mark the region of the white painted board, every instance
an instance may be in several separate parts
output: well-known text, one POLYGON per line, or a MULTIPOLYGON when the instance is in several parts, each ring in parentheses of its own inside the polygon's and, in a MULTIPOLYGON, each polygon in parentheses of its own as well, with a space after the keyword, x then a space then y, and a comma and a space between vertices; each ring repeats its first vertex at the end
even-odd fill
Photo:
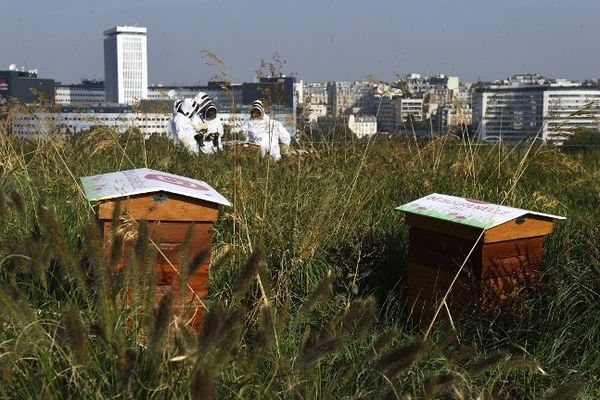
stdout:
POLYGON ((511 207, 465 198, 451 196, 434 193, 396 208, 396 210, 448 221, 483 229, 489 229, 528 214, 561 220, 566 218, 560 216, 511 207))
POLYGON ((86 197, 90 202, 94 202, 135 195, 163 191, 223 205, 231 206, 230 202, 207 183, 203 181, 146 168, 141 168, 80 178, 86 197))

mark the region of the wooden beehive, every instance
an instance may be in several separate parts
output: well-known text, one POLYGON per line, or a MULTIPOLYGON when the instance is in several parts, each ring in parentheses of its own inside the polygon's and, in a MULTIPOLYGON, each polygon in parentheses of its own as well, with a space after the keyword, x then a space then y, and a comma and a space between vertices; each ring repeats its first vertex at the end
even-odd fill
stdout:
MULTIPOLYGON (((205 182, 144 168, 81 178, 86 197, 95 205, 98 221, 104 237, 105 253, 110 254, 112 250, 112 220, 115 209, 118 205, 123 220, 133 222, 145 220, 148 224, 149 247, 158 253, 154 267, 157 287, 157 303, 167 291, 171 290, 178 301, 174 306, 175 311, 189 324, 198 331, 201 329, 204 313, 203 299, 207 297, 213 226, 217 219, 219 205, 231 205, 228 201, 205 182), (201 264, 187 280, 181 278, 185 275, 181 262, 182 258, 190 260, 200 254, 204 255, 201 264), (187 255, 183 255, 185 242, 187 246, 187 255), (181 285, 185 285, 182 291, 183 296, 179 296, 181 285)), ((126 240, 123 247, 121 260, 115 267, 116 272, 126 264, 135 244, 135 240, 126 240)))
POLYGON ((223 142, 223 146, 227 151, 238 155, 243 153, 245 154, 252 153, 256 154, 260 152, 260 144, 250 143, 240 140, 232 140, 234 141, 223 142))
POLYGON ((553 231, 553 219, 565 219, 558 216, 439 194, 432 194, 397 208, 405 213, 405 221, 409 228, 409 242, 407 275, 409 305, 417 322, 430 318, 433 310, 439 305, 464 262, 464 267, 458 276, 447 300, 451 313, 474 307, 488 311, 520 299, 520 294, 533 288, 540 275, 543 252, 544 238, 553 231))

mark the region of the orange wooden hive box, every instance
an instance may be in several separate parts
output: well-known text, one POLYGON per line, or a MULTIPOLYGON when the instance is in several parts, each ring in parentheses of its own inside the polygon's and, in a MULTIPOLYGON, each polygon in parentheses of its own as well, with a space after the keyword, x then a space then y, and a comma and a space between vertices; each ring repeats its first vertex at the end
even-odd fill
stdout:
POLYGON ((563 217, 493 204, 475 200, 438 194, 432 194, 396 208, 405 212, 405 221, 409 228, 408 266, 407 271, 409 306, 417 323, 432 316, 433 311, 440 303, 460 268, 464 265, 447 299, 450 311, 459 311, 472 306, 485 310, 493 309, 518 299, 521 292, 531 290, 540 276, 544 239, 553 230, 553 220, 563 217))
MULTIPOLYGON (((112 217, 118 202, 123 219, 130 221, 146 220, 148 224, 148 235, 150 244, 157 253, 155 268, 158 302, 165 292, 172 289, 174 296, 178 293, 183 268, 180 261, 186 236, 192 234, 189 239, 188 255, 190 260, 200 254, 205 254, 202 263, 195 271, 186 283, 181 304, 175 304, 175 309, 196 331, 201 329, 204 313, 203 299, 207 297, 213 226, 217 219, 219 205, 231 205, 225 198, 205 182, 145 168, 80 178, 87 198, 95 206, 99 223, 103 233, 105 252, 110 253, 111 247, 112 217)), ((122 261, 117 264, 116 269, 122 268, 134 246, 134 240, 126 240, 122 251, 122 261)))
POLYGON ((227 151, 235 154, 248 153, 256 153, 256 154, 260 152, 260 145, 253 143, 246 142, 242 140, 231 140, 233 141, 223 142, 223 146, 227 151))

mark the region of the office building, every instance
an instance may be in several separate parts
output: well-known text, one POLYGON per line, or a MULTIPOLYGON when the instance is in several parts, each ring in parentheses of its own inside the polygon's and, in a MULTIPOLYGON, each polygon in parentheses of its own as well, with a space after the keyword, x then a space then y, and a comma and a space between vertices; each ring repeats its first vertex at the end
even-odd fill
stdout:
POLYGON ((288 108, 296 108, 297 105, 294 87, 296 82, 295 77, 281 76, 276 77, 260 77, 258 82, 246 82, 242 83, 242 103, 249 106, 253 102, 258 99, 262 100, 266 104, 282 105, 288 108))
POLYGON ((8 70, 0 71, 0 104, 6 103, 9 99, 13 99, 23 104, 36 104, 42 102, 46 104, 54 104, 54 80, 38 78, 38 70, 25 70, 25 68, 18 69, 15 64, 9 66, 8 70))
POLYGON ((488 141, 509 141, 516 142, 529 139, 538 138, 546 142, 561 143, 579 128, 600 129, 600 86, 583 84, 564 80, 553 80, 534 75, 518 75, 507 80, 478 84, 473 93, 473 125, 480 139, 488 141))
POLYGON ((102 81, 90 80, 83 79, 81 83, 77 84, 66 84, 56 83, 55 88, 55 100, 56 104, 65 105, 98 105, 106 102, 105 95, 104 82, 102 81))
POLYGON ((542 129, 542 138, 544 141, 561 143, 567 138, 578 131, 584 129, 600 131, 600 86, 594 86, 584 87, 552 88, 544 91, 543 104, 543 111, 544 117, 542 129))
POLYGON ((327 84, 328 100, 331 105, 331 115, 336 116, 346 115, 353 112, 357 108, 362 115, 375 115, 376 111, 375 96, 376 87, 373 83, 366 81, 358 81, 354 82, 331 82, 327 84))
POLYGON ((329 99, 327 87, 327 83, 316 82, 318 83, 303 83, 303 100, 302 104, 321 105, 329 106, 329 99))
POLYGON ((105 94, 106 102, 125 104, 132 104, 137 101, 147 98, 148 86, 147 41, 147 29, 143 27, 118 26, 104 32, 105 94))
POLYGON ((400 122, 415 121, 423 121, 424 117, 424 100, 421 98, 402 98, 400 101, 400 122))
MULTIPOLYGON (((140 101, 136 106, 109 104, 83 107, 71 105, 67 106, 60 106, 56 112, 24 112, 14 113, 10 122, 10 130, 12 134, 30 138, 40 137, 51 133, 72 134, 88 131, 97 127, 107 127, 121 134, 129 129, 137 129, 146 137, 153 135, 166 135, 168 126, 172 113, 172 101, 148 101, 140 101)), ((228 132, 239 133, 244 122, 248 119, 250 106, 246 105, 240 105, 217 115, 228 132)), ((296 119, 291 109, 280 106, 271 106, 270 115, 284 125, 293 136, 296 132, 296 119)))

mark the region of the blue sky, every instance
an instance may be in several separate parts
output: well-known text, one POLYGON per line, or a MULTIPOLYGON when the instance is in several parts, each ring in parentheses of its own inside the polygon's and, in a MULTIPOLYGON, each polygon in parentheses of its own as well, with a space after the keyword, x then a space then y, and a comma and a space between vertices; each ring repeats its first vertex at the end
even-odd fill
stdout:
POLYGON ((83 77, 103 79, 103 30, 116 25, 139 25, 148 27, 150 83, 203 83, 220 71, 206 65, 201 51, 207 49, 219 55, 227 65, 234 80, 252 80, 262 58, 269 60, 276 51, 286 60, 285 71, 308 81, 353 80, 372 75, 383 80, 392 80, 396 74, 415 72, 457 74, 462 80, 495 79, 523 72, 538 72, 547 76, 577 79, 600 77, 600 52, 598 48, 600 0, 344 0, 307 0, 301 1, 251 0, 120 0, 91 1, 77 0, 31 0, 24 2, 2 0, 0 7, 1 23, 0 70, 12 63, 40 69, 40 75, 68 83, 79 81, 83 77))

